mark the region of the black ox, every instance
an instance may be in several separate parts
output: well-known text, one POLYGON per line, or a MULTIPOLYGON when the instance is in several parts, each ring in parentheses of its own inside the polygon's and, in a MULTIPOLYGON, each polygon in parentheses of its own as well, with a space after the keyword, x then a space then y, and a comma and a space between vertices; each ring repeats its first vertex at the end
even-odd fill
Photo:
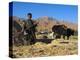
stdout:
POLYGON ((72 35, 74 35, 74 30, 70 29, 72 28, 67 28, 67 26, 63 25, 55 25, 52 27, 52 31, 53 31, 55 36, 57 36, 54 38, 61 38, 61 35, 63 35, 64 40, 65 38, 65 36, 67 36, 67 40, 69 40, 69 37, 72 35))

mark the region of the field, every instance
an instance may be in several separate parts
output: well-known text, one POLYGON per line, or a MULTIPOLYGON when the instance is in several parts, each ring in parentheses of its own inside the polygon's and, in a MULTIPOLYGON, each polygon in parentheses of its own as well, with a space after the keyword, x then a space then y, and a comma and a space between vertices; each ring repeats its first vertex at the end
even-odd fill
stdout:
POLYGON ((27 46, 13 46, 13 56, 14 58, 21 57, 19 58, 28 57, 38 57, 51 56, 57 56, 70 55, 78 54, 78 37, 76 36, 71 36, 70 40, 63 40, 62 38, 60 39, 55 39, 50 42, 52 43, 45 44, 47 43, 40 42, 36 42, 35 44, 27 46))

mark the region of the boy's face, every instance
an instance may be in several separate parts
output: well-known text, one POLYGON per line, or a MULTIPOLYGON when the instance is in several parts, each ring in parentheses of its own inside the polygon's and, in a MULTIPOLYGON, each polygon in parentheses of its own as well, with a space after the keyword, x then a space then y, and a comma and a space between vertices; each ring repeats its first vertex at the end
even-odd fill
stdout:
POLYGON ((30 19, 33 17, 30 15, 27 16, 29 20, 30 19))

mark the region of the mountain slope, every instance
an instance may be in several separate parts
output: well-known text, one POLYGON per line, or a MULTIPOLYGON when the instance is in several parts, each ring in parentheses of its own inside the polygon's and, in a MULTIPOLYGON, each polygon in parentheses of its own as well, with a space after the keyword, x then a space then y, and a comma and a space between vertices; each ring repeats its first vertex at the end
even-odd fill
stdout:
MULTIPOLYGON (((61 21, 51 17, 45 16, 41 17, 40 17, 37 19, 35 20, 39 23, 37 29, 39 31, 48 30, 46 31, 51 31, 53 26, 57 24, 61 25, 62 24, 66 25, 68 27, 77 31, 78 29, 78 24, 76 24, 64 21, 61 21)), ((22 26, 23 26, 24 23, 22 18, 16 17, 14 15, 13 20, 14 20, 22 26)), ((24 20, 26 20, 25 18, 24 20)))
POLYGON ((67 27, 75 30, 78 30, 78 25, 76 24, 64 21, 61 21, 54 18, 49 17, 45 16, 47 17, 42 17, 36 20, 39 22, 38 27, 39 25, 38 30, 40 31, 46 29, 49 31, 51 31, 53 26, 57 24, 61 25, 62 24, 66 25, 67 27))

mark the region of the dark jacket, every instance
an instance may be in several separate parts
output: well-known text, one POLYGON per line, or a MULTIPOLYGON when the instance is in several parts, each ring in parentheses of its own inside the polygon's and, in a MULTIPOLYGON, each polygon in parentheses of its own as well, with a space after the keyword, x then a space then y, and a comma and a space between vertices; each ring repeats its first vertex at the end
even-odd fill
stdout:
POLYGON ((35 33, 36 32, 36 28, 37 24, 36 23, 35 25, 33 20, 29 20, 29 18, 26 22, 25 26, 24 27, 25 30, 29 33, 35 33))

